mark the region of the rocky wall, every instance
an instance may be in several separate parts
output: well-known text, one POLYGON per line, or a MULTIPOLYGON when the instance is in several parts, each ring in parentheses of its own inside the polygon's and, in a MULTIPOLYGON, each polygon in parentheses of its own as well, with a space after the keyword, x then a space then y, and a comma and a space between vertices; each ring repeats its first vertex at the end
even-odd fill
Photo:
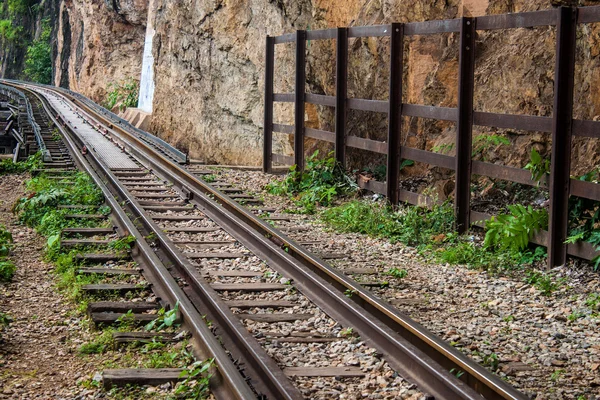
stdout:
MULTIPOLYGON (((155 35, 153 45, 155 84, 151 130, 190 153, 190 157, 211 163, 260 164, 262 156, 262 134, 265 36, 292 32, 297 29, 312 29, 419 21, 548 9, 556 5, 550 0, 182 0, 176 1, 156 0, 155 35)), ((58 14, 55 82, 81 92, 99 101, 104 100, 109 83, 131 77, 139 79, 145 32, 147 0, 61 0, 58 14)), ((484 111, 550 116, 552 111, 555 28, 534 28, 479 33, 477 38, 475 108, 484 111)), ((410 37, 405 41, 404 102, 455 108, 457 102, 458 38, 456 34, 410 37)), ((370 99, 387 99, 389 38, 363 38, 350 41, 349 96, 370 99)), ((600 50, 600 33, 596 24, 581 27, 578 34, 576 117, 597 120, 600 110, 598 54, 600 50)), ((486 146, 485 160, 521 167, 527 163, 531 146, 547 156, 550 150, 549 134, 475 128, 475 137, 484 133, 502 135, 510 140, 513 146, 491 145, 486 146)), ((335 45, 333 41, 313 41, 308 43, 307 90, 312 93, 333 95, 335 91, 335 45)), ((454 140, 455 124, 418 118, 405 118, 402 131, 403 144, 423 149, 449 149, 454 140)), ((387 130, 387 116, 375 113, 349 112, 349 134, 383 140, 387 130)), ((294 75, 293 43, 276 47, 275 92, 292 92, 294 75)), ((576 139, 574 175, 582 173, 598 165, 600 148, 597 140, 576 139)), ((334 130, 334 112, 333 108, 307 105, 307 126, 327 130, 334 130)), ((349 151, 352 166, 381 162, 385 158, 361 151, 349 151)), ((276 104, 275 121, 283 123, 293 122, 293 107, 289 104, 276 104)), ((292 143, 286 135, 276 134, 274 152, 292 154, 292 143)), ((331 149, 322 143, 309 142, 307 152, 331 149)), ((411 169, 416 174, 424 172, 426 166, 418 165, 411 169)), ((599 1, 581 0, 578 5, 595 5, 599 1)))
POLYGON ((57 27, 54 83, 82 93, 100 103, 105 100, 109 84, 131 78, 140 79, 146 20, 147 0, 61 0, 59 8, 58 18, 54 21, 57 27))

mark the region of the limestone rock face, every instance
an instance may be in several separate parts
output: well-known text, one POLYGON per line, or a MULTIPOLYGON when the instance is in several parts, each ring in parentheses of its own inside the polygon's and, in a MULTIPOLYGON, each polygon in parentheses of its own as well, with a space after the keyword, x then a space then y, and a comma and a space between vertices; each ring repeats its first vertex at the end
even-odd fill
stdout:
MULTIPOLYGON (((156 4, 153 48, 155 77, 155 92, 151 130, 190 153, 190 157, 209 162, 247 164, 260 164, 262 156, 262 134, 265 36, 293 32, 297 29, 312 29, 419 21, 549 9, 557 4, 551 0, 158 0, 156 4)), ((147 0, 61 0, 59 15, 55 82, 79 91, 97 100, 104 99, 108 83, 128 77, 139 78, 145 31, 147 0)), ((541 28, 478 32, 476 44, 475 108, 479 111, 552 116, 554 80, 555 28, 541 28)), ((458 34, 406 37, 403 101, 407 103, 451 107, 457 107, 458 34)), ((350 41, 349 97, 386 100, 388 96, 389 38, 361 38, 350 41)), ((600 57, 600 23, 579 27, 575 100, 576 118, 597 119, 600 114, 600 57)), ((509 139, 513 146, 482 142, 486 161, 521 167, 526 164, 532 147, 549 157, 550 134, 474 127, 475 138, 485 133, 499 134, 509 139)), ((335 95, 335 45, 333 41, 311 41, 307 46, 307 92, 335 95)), ((416 118, 404 118, 402 136, 403 145, 429 150, 454 143, 455 129, 454 123, 416 118)), ((349 112, 349 134, 381 140, 386 138, 387 116, 375 113, 349 112)), ((292 92, 294 83, 294 45, 286 44, 276 46, 275 93, 292 92)), ((600 162, 600 145, 597 140, 577 139, 573 151, 574 163, 573 174, 585 173, 600 162)), ((306 105, 307 126, 334 131, 334 108, 306 105)), ((275 106, 275 122, 290 124, 294 121, 292 104, 280 103, 275 106)), ((349 151, 351 164, 377 163, 386 159, 363 151, 349 151)), ((275 134, 274 152, 292 154, 291 142, 285 134, 275 134)), ((332 149, 325 144, 308 142, 307 152, 332 149)), ((598 5, 595 0, 580 0, 577 5, 598 5)), ((416 173, 425 171, 426 166, 418 165, 410 169, 416 173)))
POLYGON ((110 0, 101 1, 79 0, 63 0, 60 4, 57 25, 57 48, 55 60, 55 84, 80 92, 99 102, 104 100, 110 83, 132 78, 139 80, 144 42, 147 4, 145 0, 110 0))

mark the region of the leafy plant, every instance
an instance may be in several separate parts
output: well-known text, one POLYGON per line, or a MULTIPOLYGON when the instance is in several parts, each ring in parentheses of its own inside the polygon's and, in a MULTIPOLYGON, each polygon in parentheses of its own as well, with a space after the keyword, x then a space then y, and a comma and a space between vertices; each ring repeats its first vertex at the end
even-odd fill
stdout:
POLYGON ((325 159, 318 159, 319 152, 316 150, 314 154, 307 158, 304 171, 298 171, 296 165, 292 166, 289 172, 283 181, 268 184, 266 188, 269 193, 277 195, 287 195, 294 199, 297 205, 302 207, 301 212, 308 213, 314 213, 317 205, 326 206, 330 206, 336 196, 347 194, 352 190, 356 190, 357 186, 336 161, 331 152, 325 159))
MULTIPOLYGON (((589 199, 574 196, 570 196, 569 201, 569 235, 565 243, 575 243, 579 241, 585 241, 590 243, 595 246, 597 251, 600 251, 600 202, 589 199)), ((589 182, 599 183, 600 179, 600 168, 597 168, 579 177, 579 180, 589 182)), ((600 256, 594 258, 592 262, 596 271, 600 267, 600 256)))
POLYGON ((438 153, 445 154, 449 153, 454 147, 454 143, 450 143, 446 144, 443 144, 437 145, 432 148, 432 152, 438 153))
POLYGON ((175 391, 175 394, 183 398, 190 399, 202 399, 208 397, 210 390, 209 385, 209 381, 212 376, 208 371, 215 366, 213 358, 203 361, 196 361, 180 374, 180 378, 186 378, 183 382, 179 383, 175 391))
POLYGON ((101 354, 105 352, 112 346, 114 342, 113 337, 113 332, 111 329, 107 329, 99 336, 93 341, 85 344, 81 345, 78 350, 80 354, 101 354))
POLYGON ((555 371, 551 374, 550 380, 551 378, 551 381, 556 382, 560 377, 562 375, 566 372, 564 369, 559 369, 555 371))
POLYGON ((179 303, 178 301, 174 308, 168 311, 163 308, 160 309, 157 314, 157 318, 146 325, 145 330, 148 331, 154 330, 159 331, 167 327, 173 327, 177 320, 179 303))
POLYGON ((478 135, 473 138, 472 149, 472 156, 476 157, 481 155, 484 162, 486 159, 485 155, 491 148, 496 147, 503 145, 510 145, 510 140, 503 136, 494 134, 481 134, 483 135, 478 135))
POLYGON ((134 236, 131 235, 112 241, 109 243, 109 247, 118 252, 126 252, 131 250, 132 249, 132 245, 136 242, 136 238, 134 236))
POLYGON ((348 232, 361 233, 376 237, 389 238, 393 243, 398 241, 410 245, 420 245, 430 243, 433 237, 453 230, 454 214, 451 206, 447 204, 434 206, 430 209, 423 207, 411 206, 395 210, 387 204, 363 201, 351 201, 340 206, 324 210, 321 214, 321 220, 331 227, 341 232, 348 232))
POLYGON ((398 279, 402 279, 406 277, 408 273, 406 269, 399 269, 395 267, 391 268, 385 273, 398 279))
POLYGON ((558 289, 558 288, 567 281, 563 277, 555 282, 550 275, 541 272, 533 271, 529 271, 524 279, 525 283, 532 285, 539 290, 540 290, 543 295, 548 296, 558 289))
POLYGON ((205 182, 210 183, 212 183, 216 181, 216 175, 212 174, 207 174, 209 175, 204 175, 202 178, 205 182))
POLYGON ((496 353, 492 353, 487 355, 483 355, 483 365, 487 367, 493 372, 497 371, 499 366, 499 359, 496 353))
POLYGON ((13 162, 12 159, 5 159, 0 162, 0 175, 21 173, 29 171, 40 168, 42 165, 42 157, 40 152, 35 154, 28 157, 26 161, 13 162))
POLYGON ((52 64, 50 38, 51 32, 51 28, 49 19, 42 20, 42 32, 39 39, 33 41, 33 42, 27 49, 25 60, 25 68, 23 72, 24 76, 31 81, 46 84, 50 84, 52 79, 52 64))
POLYGON ((593 311, 600 311, 600 293, 591 293, 588 297, 585 302, 586 306, 590 308, 593 311))
POLYGON ((139 95, 139 82, 138 82, 132 78, 127 79, 117 83, 113 82, 108 85, 108 91, 107 98, 104 105, 107 109, 111 110, 118 105, 119 111, 123 111, 129 107, 137 107, 139 95))
POLYGON ((532 175, 532 180, 537 181, 539 186, 542 179, 549 174, 550 170, 550 160, 542 158, 540 154, 532 147, 530 158, 530 162, 525 166, 525 169, 530 170, 532 175))
POLYGON ((518 204, 519 205, 509 205, 508 208, 511 214, 502 214, 491 218, 486 224, 486 232, 484 244, 485 248, 495 248, 519 250, 525 249, 533 235, 541 229, 547 228, 548 220, 548 215, 546 210, 535 210, 530 206, 526 207, 518 204))
POLYGON ((10 282, 12 279, 16 271, 16 267, 14 263, 12 261, 8 260, 0 260, 0 281, 6 282, 10 282))

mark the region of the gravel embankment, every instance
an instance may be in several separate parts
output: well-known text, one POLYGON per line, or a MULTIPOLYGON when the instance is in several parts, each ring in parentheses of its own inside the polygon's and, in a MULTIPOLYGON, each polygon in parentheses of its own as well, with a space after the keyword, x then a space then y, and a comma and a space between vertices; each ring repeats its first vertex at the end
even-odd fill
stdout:
MULTIPOLYGON (((354 275, 355 279, 365 282, 389 282, 389 288, 373 287, 373 291, 465 353, 484 365, 521 390, 539 399, 600 399, 600 316, 591 309, 589 298, 600 293, 600 275, 588 267, 584 268, 573 264, 547 271, 559 285, 549 296, 524 282, 524 273, 497 276, 459 266, 443 265, 427 262, 412 248, 356 234, 341 234, 330 232, 313 216, 293 216, 292 224, 306 227, 306 231, 291 231, 287 234, 298 241, 318 241, 322 243, 311 249, 316 253, 324 252, 345 254, 347 258, 329 261, 339 269, 365 267, 377 270, 378 274, 354 275), (404 279, 396 279, 384 273, 391 267, 408 270, 404 279)), ((264 199, 264 208, 275 208, 278 215, 293 207, 293 203, 281 197, 273 196, 260 189, 276 177, 264 175, 260 172, 219 169, 217 173, 221 178, 264 199)), ((277 226, 283 227, 291 223, 277 221, 277 226)))

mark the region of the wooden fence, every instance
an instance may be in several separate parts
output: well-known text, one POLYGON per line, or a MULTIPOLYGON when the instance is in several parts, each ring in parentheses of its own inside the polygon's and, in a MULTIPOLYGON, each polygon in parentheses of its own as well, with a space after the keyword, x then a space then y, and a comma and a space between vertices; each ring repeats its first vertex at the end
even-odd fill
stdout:
POLYGON ((563 265, 568 254, 590 260, 598 254, 590 243, 565 244, 568 227, 568 201, 570 195, 600 201, 600 184, 570 179, 572 136, 600 138, 600 122, 573 119, 573 98, 577 24, 600 22, 600 6, 585 7, 564 7, 543 11, 497 15, 458 19, 307 31, 300 30, 295 33, 266 38, 266 51, 263 171, 271 172, 273 163, 288 165, 296 164, 301 170, 304 165, 304 139, 309 138, 334 143, 336 160, 345 165, 346 148, 350 147, 387 155, 387 178, 385 183, 376 181, 360 182, 361 186, 376 193, 385 194, 394 205, 401 201, 413 204, 426 204, 432 200, 416 193, 400 188, 400 162, 404 158, 454 170, 456 175, 455 198, 456 229, 462 234, 472 224, 481 225, 492 216, 470 209, 470 187, 472 174, 534 186, 539 184, 532 180, 530 171, 522 169, 472 160, 472 130, 474 125, 507 129, 548 132, 552 134, 551 170, 547 184, 550 195, 549 230, 541 232, 531 241, 548 247, 548 262, 550 266, 563 265), (553 113, 552 117, 492 113, 473 111, 475 50, 475 31, 534 27, 556 26, 556 54, 553 113), (459 33, 458 108, 451 108, 402 103, 403 42, 405 37, 428 34, 459 33), (349 38, 390 37, 389 101, 348 98, 348 48, 349 38), (400 145, 402 116, 419 117, 456 122, 456 156, 450 156, 400 145), (329 96, 306 93, 306 40, 336 40, 336 96, 329 96), (347 110, 358 110, 389 114, 387 141, 379 141, 347 135, 347 110), (275 45, 295 42, 295 93, 274 93, 275 45), (305 127, 305 103, 335 107, 335 133, 305 127), (294 126, 273 123, 273 102, 293 102, 295 111, 294 126), (272 132, 280 132, 294 136, 294 157, 272 153, 272 132))

